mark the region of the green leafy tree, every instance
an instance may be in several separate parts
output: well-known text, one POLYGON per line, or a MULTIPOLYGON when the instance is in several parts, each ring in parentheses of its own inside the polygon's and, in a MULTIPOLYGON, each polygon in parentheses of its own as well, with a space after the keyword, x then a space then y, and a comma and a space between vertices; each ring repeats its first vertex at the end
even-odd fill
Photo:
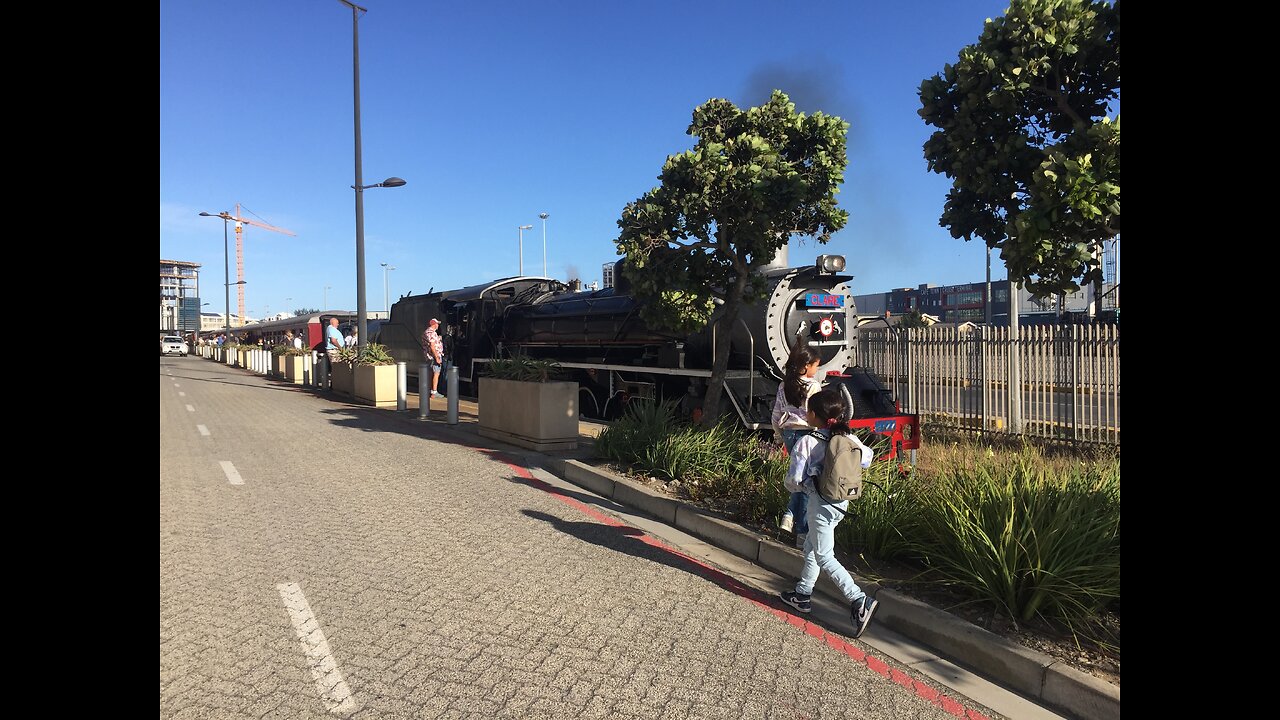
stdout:
POLYGON ((1120 95, 1120 4, 1084 0, 1014 0, 1002 18, 989 19, 977 43, 961 49, 957 62, 921 84, 919 115, 937 129, 923 146, 929 169, 954 180, 940 222, 956 238, 981 238, 1000 253, 1013 280, 1040 296, 1077 291, 1080 284, 1101 281, 1101 242, 1120 234, 1120 118, 1106 115, 1120 95))
MULTIPOLYGON (((632 286, 644 320, 653 327, 688 333, 716 322, 723 338, 737 321, 742 306, 762 298, 766 287, 757 270, 771 262, 792 235, 812 236, 821 244, 847 223, 848 213, 836 207, 836 196, 847 164, 846 143, 847 123, 835 116, 799 113, 786 94, 776 90, 765 104, 742 111, 726 99, 712 99, 695 109, 687 134, 698 138, 693 149, 668 157, 659 176, 662 184, 626 206, 619 221, 618 254, 627 256, 623 271, 632 286)), ((716 414, 731 347, 726 343, 717 343, 709 389, 704 404, 708 421, 716 414)))
POLYGON ((925 328, 929 326, 925 319, 922 311, 918 309, 914 309, 904 315, 898 323, 898 327, 910 329, 925 328))

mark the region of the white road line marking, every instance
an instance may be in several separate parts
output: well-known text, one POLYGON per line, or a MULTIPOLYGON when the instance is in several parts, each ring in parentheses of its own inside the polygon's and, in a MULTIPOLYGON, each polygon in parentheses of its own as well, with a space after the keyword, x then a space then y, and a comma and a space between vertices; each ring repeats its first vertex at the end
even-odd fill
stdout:
POLYGON ((202 436, 210 436, 211 434, 205 425, 199 424, 198 423, 197 428, 202 436))
POLYGON ((356 703, 339 669, 321 629, 298 583, 277 584, 278 590, 310 664, 310 670, 322 699, 329 712, 346 717, 356 710, 356 703))
POLYGON ((195 408, 191 405, 187 403, 186 408, 189 412, 195 412, 195 408))
POLYGON ((244 485, 244 480, 243 479, 230 461, 220 461, 220 465, 227 477, 231 485, 244 485))

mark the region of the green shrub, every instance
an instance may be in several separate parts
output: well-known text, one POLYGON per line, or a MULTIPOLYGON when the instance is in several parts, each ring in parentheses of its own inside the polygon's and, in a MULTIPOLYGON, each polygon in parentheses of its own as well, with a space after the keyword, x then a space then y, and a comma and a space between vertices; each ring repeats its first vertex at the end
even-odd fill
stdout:
POLYGON ((732 516, 745 522, 770 525, 776 522, 786 506, 790 495, 783 485, 789 459, 778 446, 735 430, 736 440, 726 451, 726 460, 722 463, 723 473, 707 476, 689 489, 693 498, 723 510, 732 516))
POLYGON ((532 358, 528 356, 516 354, 509 358, 491 360, 484 372, 486 376, 502 379, 530 382, 549 382, 559 379, 563 374, 561 366, 553 360, 532 358))
POLYGON ((386 346, 376 343, 368 343, 360 349, 358 354, 352 364, 362 366, 376 366, 395 365, 396 361, 387 351, 386 346))
POLYGON ((887 559, 909 557, 912 550, 911 539, 918 514, 916 500, 918 480, 910 470, 904 473, 895 461, 878 461, 864 471, 863 495, 848 508, 854 517, 837 525, 836 545, 852 555, 862 552, 874 557, 887 559))
POLYGON ((679 428, 676 416, 676 402, 670 401, 661 403, 632 399, 621 418, 602 431, 596 440, 595 449, 602 457, 625 463, 636 463, 645 448, 666 438, 679 428))
POLYGON ((991 455, 938 471, 930 484, 917 486, 918 518, 912 529, 912 551, 950 585, 976 597, 993 600, 1017 620, 1025 621, 1038 617, 1079 628, 1120 594, 1120 490, 1118 461, 1095 464, 1074 463, 1059 467, 1046 463, 1039 453, 1027 447, 1018 455, 1003 457, 991 455))

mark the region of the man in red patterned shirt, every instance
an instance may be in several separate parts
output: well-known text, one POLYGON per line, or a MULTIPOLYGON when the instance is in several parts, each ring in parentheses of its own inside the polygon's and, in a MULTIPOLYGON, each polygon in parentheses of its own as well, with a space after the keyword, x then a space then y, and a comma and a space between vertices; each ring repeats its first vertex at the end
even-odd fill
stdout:
MULTIPOLYGON (((423 345, 424 359, 430 366, 430 398, 444 397, 436 391, 443 362, 443 343, 437 331, 439 324, 438 319, 432 318, 429 322, 423 336, 423 345)), ((419 378, 420 385, 423 380, 419 378)))

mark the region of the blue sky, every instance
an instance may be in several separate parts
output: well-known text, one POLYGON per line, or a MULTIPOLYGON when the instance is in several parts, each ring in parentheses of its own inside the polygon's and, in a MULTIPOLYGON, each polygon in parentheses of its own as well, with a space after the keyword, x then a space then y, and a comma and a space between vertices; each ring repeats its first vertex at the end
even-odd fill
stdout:
MULTIPOLYGON (((367 0, 359 25, 364 183, 399 175, 408 185, 365 191, 365 252, 368 310, 383 309, 385 262, 391 303, 402 294, 461 287, 517 273, 519 225, 534 225, 523 233, 525 273, 541 274, 544 221, 549 276, 599 281, 602 264, 617 259, 614 243, 623 206, 654 187, 665 158, 694 144, 685 132, 695 106, 719 96, 744 107, 759 105, 775 87, 788 93, 801 111, 837 114, 850 123, 847 178, 837 198, 851 219, 826 247, 792 241, 791 265, 807 264, 820 252, 845 254, 859 295, 926 283, 957 284, 985 278, 984 246, 953 239, 937 223, 950 182, 926 169, 921 147, 931 131, 918 117, 918 86, 976 40, 986 18, 1003 14, 1008 0, 922 0, 918 2, 606 1, 447 3, 404 0, 367 0)), ((247 313, 250 317, 322 305, 327 285, 328 309, 356 307, 351 10, 336 0, 162 0, 160 7, 160 258, 202 263, 201 290, 212 311, 222 312, 222 222, 196 213, 227 210, 295 232, 296 238, 247 225, 243 233, 247 313)), ((231 281, 236 279, 234 239, 231 235, 231 281)), ((997 257, 993 277, 1006 277, 997 257)))

